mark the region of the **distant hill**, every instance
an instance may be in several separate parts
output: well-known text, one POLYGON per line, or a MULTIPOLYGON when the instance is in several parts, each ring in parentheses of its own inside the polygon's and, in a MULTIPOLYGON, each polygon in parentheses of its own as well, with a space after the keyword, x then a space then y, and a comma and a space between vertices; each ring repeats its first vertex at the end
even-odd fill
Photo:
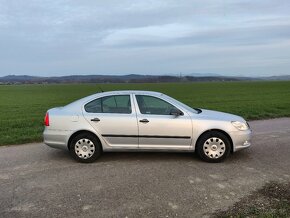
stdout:
POLYGON ((197 82, 204 81, 202 82, 213 81, 240 81, 263 80, 290 80, 290 75, 277 76, 265 77, 243 77, 223 76, 212 74, 205 76, 200 75, 202 74, 192 74, 184 76, 160 75, 144 75, 131 74, 127 75, 76 75, 53 77, 43 77, 24 75, 11 75, 0 77, 0 84, 26 84, 49 83, 151 83, 174 82, 197 82))
POLYGON ((261 77, 261 79, 266 80, 274 80, 279 81, 286 80, 290 80, 290 75, 282 75, 280 76, 275 76, 265 77, 261 77))

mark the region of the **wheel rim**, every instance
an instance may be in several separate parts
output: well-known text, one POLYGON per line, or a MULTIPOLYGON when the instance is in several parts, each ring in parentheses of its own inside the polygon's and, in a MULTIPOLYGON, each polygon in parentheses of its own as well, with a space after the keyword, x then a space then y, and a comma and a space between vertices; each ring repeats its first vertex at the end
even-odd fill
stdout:
POLYGON ((91 157, 94 154, 95 150, 95 146, 93 142, 89 139, 84 138, 77 141, 74 147, 76 155, 80 158, 82 159, 86 159, 91 157))
POLYGON ((207 139, 203 146, 203 150, 206 156, 212 159, 216 159, 220 157, 225 153, 226 147, 226 146, 222 139, 216 137, 212 137, 208 139, 207 139))

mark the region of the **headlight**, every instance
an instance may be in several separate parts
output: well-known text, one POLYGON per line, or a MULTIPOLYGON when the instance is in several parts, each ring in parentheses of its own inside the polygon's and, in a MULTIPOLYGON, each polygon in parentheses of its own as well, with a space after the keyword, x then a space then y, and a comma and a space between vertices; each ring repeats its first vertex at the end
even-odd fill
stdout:
POLYGON ((237 128, 237 129, 242 131, 247 130, 249 129, 248 125, 245 123, 238 121, 233 121, 231 122, 233 126, 237 128))

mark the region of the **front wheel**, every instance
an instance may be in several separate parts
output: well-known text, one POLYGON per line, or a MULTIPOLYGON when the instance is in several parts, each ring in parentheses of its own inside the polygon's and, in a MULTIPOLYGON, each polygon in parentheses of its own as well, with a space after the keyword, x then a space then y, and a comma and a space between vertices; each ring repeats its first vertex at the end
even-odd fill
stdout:
POLYGON ((81 133, 73 138, 71 141, 70 146, 70 154, 71 154, 73 158, 80 162, 86 163, 90 163, 95 161, 101 154, 102 152, 101 145, 99 141, 95 136, 89 133, 81 133))
POLYGON ((201 136, 197 143, 196 149, 199 156, 202 160, 209 162, 214 162, 214 163, 223 161, 228 155, 229 155, 231 146, 228 137, 223 134, 223 133, 216 131, 211 131, 201 136))

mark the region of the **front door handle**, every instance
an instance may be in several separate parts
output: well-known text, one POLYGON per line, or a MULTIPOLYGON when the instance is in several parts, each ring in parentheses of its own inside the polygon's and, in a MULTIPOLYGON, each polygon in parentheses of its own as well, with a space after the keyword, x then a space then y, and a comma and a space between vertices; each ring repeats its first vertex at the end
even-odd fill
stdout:
POLYGON ((139 120, 139 122, 144 123, 148 123, 150 121, 146 119, 141 119, 143 120, 139 120))
POLYGON ((101 120, 98 118, 94 118, 92 119, 91 120, 91 121, 98 122, 101 120))

